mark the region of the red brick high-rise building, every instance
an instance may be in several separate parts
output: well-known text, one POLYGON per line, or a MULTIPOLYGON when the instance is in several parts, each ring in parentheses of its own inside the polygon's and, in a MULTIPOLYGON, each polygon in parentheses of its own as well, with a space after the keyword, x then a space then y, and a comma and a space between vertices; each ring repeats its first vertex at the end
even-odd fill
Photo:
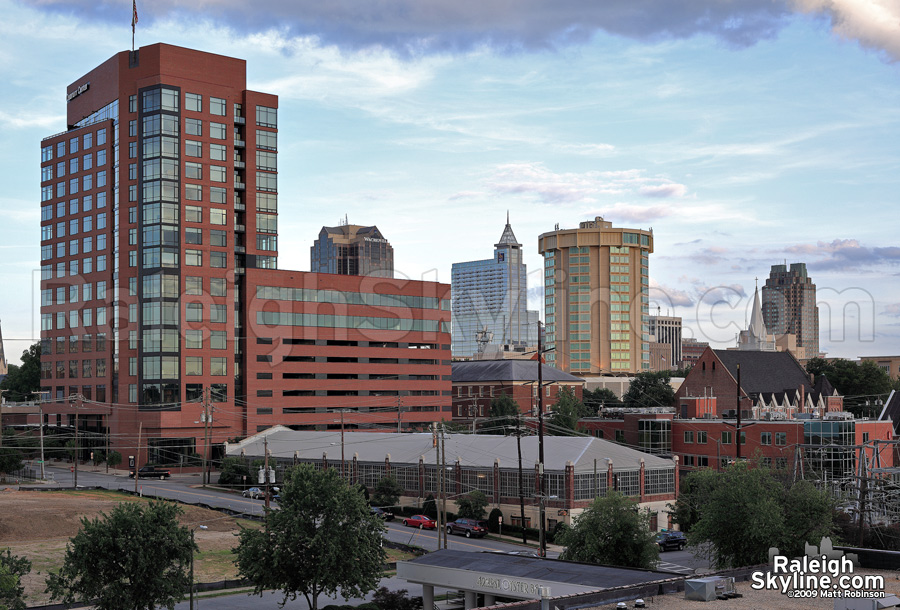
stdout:
POLYGON ((45 422, 73 426, 77 412, 81 428, 109 435, 111 446, 132 454, 141 435, 139 460, 172 461, 183 454, 210 452, 207 446, 278 423, 300 427, 332 426, 331 408, 343 408, 349 425, 397 419, 399 398, 406 426, 425 425, 450 409, 449 324, 449 286, 433 283, 278 271, 278 97, 246 89, 246 61, 162 44, 119 53, 74 82, 67 90, 67 130, 41 142, 41 295, 42 391, 56 406, 45 407, 45 422), (429 358, 410 358, 409 348, 428 349, 429 358), (393 382, 360 387, 375 374, 393 382), (373 418, 369 413, 391 406, 393 415, 373 418))

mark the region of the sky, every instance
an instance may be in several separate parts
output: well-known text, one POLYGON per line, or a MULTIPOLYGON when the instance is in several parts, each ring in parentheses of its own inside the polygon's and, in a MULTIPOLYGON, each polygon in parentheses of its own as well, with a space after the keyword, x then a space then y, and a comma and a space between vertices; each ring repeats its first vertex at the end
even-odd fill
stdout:
MULTIPOLYGON (((248 88, 279 95, 279 268, 309 270, 309 248, 323 225, 376 224, 394 248, 396 276, 449 282, 453 262, 490 258, 508 215, 529 267, 529 308, 542 309, 538 235, 600 216, 617 226, 654 230, 655 249, 650 259, 651 312, 682 316, 685 336, 729 348, 748 321, 757 277, 762 285, 773 264, 805 262, 818 290, 821 349, 835 358, 900 354, 900 252, 895 219, 900 192, 900 1, 891 0, 518 0, 514 3, 478 0, 309 0, 202 0, 137 2, 136 46, 162 42, 246 59, 248 88)), ((0 0, 0 164, 4 185, 0 193, 0 326, 10 362, 39 337, 40 140, 65 130, 65 88, 95 66, 131 46, 131 3, 126 0, 0 0)))

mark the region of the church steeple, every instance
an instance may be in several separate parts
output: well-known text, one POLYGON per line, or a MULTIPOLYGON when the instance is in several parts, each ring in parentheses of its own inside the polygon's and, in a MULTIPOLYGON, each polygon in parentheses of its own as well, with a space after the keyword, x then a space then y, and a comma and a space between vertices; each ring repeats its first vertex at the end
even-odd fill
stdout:
POLYGON ((757 340, 765 340, 767 336, 767 330, 764 322, 759 295, 758 286, 754 293, 754 300, 749 327, 749 331, 752 337, 757 340))
POLYGON ((774 338, 770 336, 764 322, 759 295, 758 284, 754 291, 754 299, 751 311, 750 323, 747 329, 739 333, 738 342, 738 349, 746 351, 776 351, 774 338))

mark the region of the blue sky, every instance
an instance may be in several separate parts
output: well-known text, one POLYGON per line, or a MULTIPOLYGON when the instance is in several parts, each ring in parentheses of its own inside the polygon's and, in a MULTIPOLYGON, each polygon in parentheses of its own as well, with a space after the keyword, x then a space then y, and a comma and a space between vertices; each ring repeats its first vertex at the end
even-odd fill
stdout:
MULTIPOLYGON (((247 59, 248 88, 279 94, 280 268, 308 270, 309 248, 322 225, 333 225, 346 215, 354 224, 377 224, 394 246, 397 275, 449 282, 452 262, 488 258, 503 229, 507 210, 531 271, 531 308, 541 307, 537 235, 600 215, 618 226, 653 228, 656 246, 650 262, 654 304, 684 319, 685 335, 729 347, 748 318, 755 278, 765 279, 772 264, 806 262, 819 291, 822 350, 840 357, 900 353, 900 245, 895 235, 900 170, 900 9, 895 0, 690 0, 538 1, 495 3, 472 0, 256 1, 138 2, 137 46, 163 42, 247 59)), ((0 0, 0 159, 5 187, 0 193, 0 317, 6 350, 13 361, 38 336, 39 140, 65 129, 65 88, 78 77, 131 44, 130 1, 0 0)))

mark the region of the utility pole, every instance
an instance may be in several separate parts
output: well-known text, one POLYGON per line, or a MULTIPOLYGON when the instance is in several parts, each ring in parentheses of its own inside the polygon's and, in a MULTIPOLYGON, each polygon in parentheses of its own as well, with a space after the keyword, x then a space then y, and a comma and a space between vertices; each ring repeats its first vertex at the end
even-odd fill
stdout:
POLYGON ((139 424, 139 431, 138 444, 136 453, 134 470, 135 488, 134 492, 137 496, 138 492, 138 487, 139 471, 140 455, 142 439, 142 421, 139 424))
POLYGON ((41 474, 41 480, 45 480, 45 472, 44 441, 44 421, 43 408, 44 394, 49 394, 49 391, 41 391, 33 393, 38 395, 39 399, 38 405, 40 417, 40 428, 39 432, 40 440, 40 452, 41 474))
POLYGON ((545 513, 544 508, 545 481, 544 472, 544 452, 543 439, 544 435, 543 412, 543 395, 542 372, 543 349, 542 338, 542 326, 540 321, 538 321, 538 350, 537 357, 538 409, 539 431, 539 495, 540 499, 539 514, 540 519, 539 536, 539 553, 541 557, 546 557, 545 513))
POLYGON ((205 446, 202 465, 203 469, 202 478, 202 487, 205 488, 208 483, 208 466, 209 444, 209 421, 211 394, 211 387, 207 387, 204 391, 203 407, 204 435, 204 440, 205 446))
POLYGON ((77 491, 78 466, 79 454, 79 415, 78 406, 74 404, 78 396, 73 394, 70 398, 70 404, 72 404, 75 409, 75 444, 74 467, 73 471, 74 475, 74 486, 77 491))
POLYGON ((518 488, 520 504, 520 516, 523 540, 523 544, 527 545, 527 536, 525 516, 525 506, 523 490, 523 476, 522 461, 521 440, 522 432, 520 428, 521 412, 518 412, 516 419, 516 431, 518 458, 518 488))
POLYGON ((401 433, 402 409, 401 397, 398 396, 397 403, 398 408, 397 419, 397 434, 401 433))
POLYGON ((742 398, 741 393, 741 370, 739 362, 737 365, 737 389, 736 400, 737 408, 736 431, 736 461, 740 461, 741 457, 741 402, 742 398))
POLYGON ((7 389, 5 390, 0 390, 0 447, 2 447, 2 434, 3 430, 2 421, 2 415, 3 401, 2 397, 3 393, 10 391, 7 389))
POLYGON ((110 454, 110 423, 109 419, 111 416, 111 412, 107 415, 106 424, 106 445, 105 458, 106 464, 105 468, 107 475, 109 471, 109 464, 108 462, 110 454))
POLYGON ((269 460, 268 440, 267 435, 264 439, 264 478, 265 484, 264 488, 265 500, 264 502, 266 510, 270 508, 270 494, 269 492, 270 488, 268 460, 269 460))
POLYGON ((341 478, 344 479, 345 473, 345 454, 344 431, 344 410, 340 410, 341 418, 341 478))
POLYGON ((440 551, 441 547, 441 538, 440 534, 441 528, 441 515, 440 504, 443 493, 443 471, 441 459, 441 447, 437 437, 438 432, 437 423, 433 423, 433 441, 436 451, 436 465, 438 472, 439 487, 437 500, 435 504, 436 512, 437 544, 440 551))
MULTIPOLYGON (((444 548, 448 549, 448 544, 446 526, 447 522, 446 501, 446 495, 443 484, 443 474, 446 469, 446 464, 445 431, 443 422, 441 422, 441 451, 442 465, 441 469, 442 475, 442 496, 441 503, 442 507, 444 528, 443 531, 443 538, 444 548)), ((441 537, 441 531, 438 531, 438 536, 441 537)), ((449 480, 447 486, 449 488, 449 480)))

